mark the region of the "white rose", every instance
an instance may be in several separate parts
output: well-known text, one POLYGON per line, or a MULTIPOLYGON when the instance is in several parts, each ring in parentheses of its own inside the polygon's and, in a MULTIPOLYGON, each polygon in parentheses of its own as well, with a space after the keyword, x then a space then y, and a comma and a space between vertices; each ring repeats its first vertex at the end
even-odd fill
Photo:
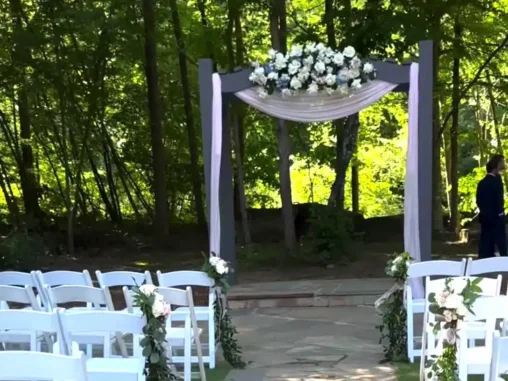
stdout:
POLYGON ((327 66, 326 71, 328 74, 332 74, 333 72, 333 67, 327 66))
POLYGON ((444 291, 444 292, 437 296, 436 298, 436 302, 440 308, 444 307, 444 306, 449 295, 450 295, 448 291, 444 291))
POLYGON ((344 57, 343 54, 339 53, 336 53, 333 58, 333 62, 337 65, 343 65, 344 61, 344 57))
POLYGON ((152 307, 152 311, 153 315, 157 318, 164 315, 166 309, 165 308, 165 304, 163 301, 159 300, 156 299, 152 307))
POLYGON ((409 268, 411 264, 411 262, 412 261, 408 260, 406 262, 406 267, 409 268))
POLYGON ((310 74, 309 70, 307 67, 303 67, 302 69, 301 67, 299 74, 298 73, 298 78, 301 82, 305 82, 308 78, 310 74))
POLYGON ((394 273, 397 271, 397 267, 394 263, 391 268, 391 272, 394 273))
POLYGON ((225 261, 221 261, 217 264, 216 269, 216 270, 219 275, 223 275, 227 273, 227 263, 225 261))
POLYGON ((324 54, 329 57, 333 57, 334 56, 334 52, 333 49, 332 49, 328 47, 327 49, 326 47, 324 54))
POLYGON ((301 66, 300 62, 293 60, 288 66, 288 71, 290 75, 292 75, 296 74, 301 66))
POLYGON ((264 75, 265 71, 264 67, 257 67, 254 71, 254 73, 258 76, 264 75))
POLYGON ((319 90, 317 83, 313 82, 309 85, 309 86, 307 90, 308 93, 312 95, 317 94, 319 90))
POLYGON ((259 97, 264 99, 265 98, 269 95, 268 94, 266 90, 264 88, 260 87, 261 88, 258 88, 257 92, 259 97))
POLYGON ((325 90, 326 94, 328 95, 332 95, 335 91, 334 89, 330 87, 326 87, 325 90))
POLYGON ((281 53, 277 53, 275 57, 275 61, 274 66, 276 70, 280 70, 286 67, 287 61, 283 54, 281 53))
POLYGON ((215 256, 211 256, 209 259, 209 261, 210 265, 215 266, 219 262, 220 258, 215 256))
POLYGON ((368 74, 374 71, 374 66, 370 63, 368 62, 364 64, 363 69, 364 73, 368 74))
POLYGON ((253 61, 255 62, 252 62, 251 66, 254 68, 256 68, 260 67, 260 63, 257 61, 253 61))
POLYGON ((326 77, 325 81, 328 86, 333 86, 336 82, 336 76, 332 74, 328 74, 326 77))
POLYGON ((278 73, 274 71, 273 71, 268 74, 267 78, 271 80, 277 80, 278 78, 278 73))
POLYGON ((351 60, 351 64, 350 64, 352 68, 359 69, 361 66, 362 62, 358 57, 355 57, 351 60))
POLYGON ((360 71, 358 69, 354 69, 354 68, 349 70, 349 75, 351 79, 354 79, 359 77, 360 75, 360 71))
POLYGON ((290 55, 292 57, 299 57, 302 55, 303 51, 303 50, 302 46, 298 45, 295 45, 291 48, 289 56, 290 55))
POLYGON ((346 82, 350 79, 349 76, 349 70, 347 68, 343 68, 339 73, 338 75, 340 80, 344 82, 346 82))
POLYGON ((310 44, 306 45, 305 50, 306 53, 312 53, 316 50, 316 46, 315 43, 310 44))
POLYGON ((281 94, 283 97, 290 96, 292 95, 291 90, 286 88, 284 89, 282 89, 281 94))
POLYGON ((319 74, 323 73, 326 69, 326 66, 324 62, 320 61, 319 61, 315 64, 314 68, 318 74, 319 74))
POLYGON ((303 61, 304 65, 310 67, 314 63, 314 59, 313 56, 309 55, 311 56, 306 57, 303 61))
POLYGON ((290 76, 287 74, 282 74, 280 77, 281 80, 284 81, 288 81, 290 80, 290 76))
POLYGON ((290 85, 293 89, 297 90, 301 88, 302 87, 302 83, 299 81, 297 77, 293 77, 290 83, 290 85))
POLYGON ((340 94, 347 95, 349 92, 348 87, 345 85, 338 87, 338 92, 339 90, 340 94))
POLYGON ((464 316, 468 315, 469 311, 468 310, 464 304, 465 303, 461 303, 457 308, 456 311, 457 315, 464 317, 464 316))
POLYGON ((355 56, 356 52, 356 50, 351 46, 349 46, 345 48, 343 52, 343 55, 348 58, 353 58, 355 56))
POLYGON ((362 87, 361 80, 362 79, 355 79, 352 83, 351 87, 354 89, 360 89, 362 87))
POLYGON ((316 45, 316 50, 321 53, 324 49, 325 51, 325 45, 322 43, 320 43, 316 45))
POLYGON ((139 288, 140 292, 147 296, 149 296, 155 293, 157 287, 151 284, 144 284, 139 288))
POLYGON ((269 58, 273 60, 275 57, 277 53, 277 51, 273 49, 270 49, 268 53, 269 58))
POLYGON ((453 310, 458 308, 463 302, 463 298, 460 294, 453 293, 448 296, 444 304, 444 307, 448 309, 452 309, 453 310))

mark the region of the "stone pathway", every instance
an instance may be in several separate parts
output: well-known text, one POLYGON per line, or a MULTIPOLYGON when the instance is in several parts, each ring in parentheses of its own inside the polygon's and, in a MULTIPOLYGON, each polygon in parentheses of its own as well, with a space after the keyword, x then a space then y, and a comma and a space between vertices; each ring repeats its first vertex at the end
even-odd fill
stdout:
POLYGON ((233 311, 234 321, 239 333, 239 341, 243 348, 244 359, 249 362, 247 370, 232 370, 225 381, 272 381, 286 380, 290 381, 309 380, 373 380, 382 381, 395 380, 393 368, 388 365, 379 365, 382 358, 382 349, 378 342, 379 335, 377 330, 378 318, 373 307, 343 307, 337 308, 323 307, 301 308, 273 308, 233 311))

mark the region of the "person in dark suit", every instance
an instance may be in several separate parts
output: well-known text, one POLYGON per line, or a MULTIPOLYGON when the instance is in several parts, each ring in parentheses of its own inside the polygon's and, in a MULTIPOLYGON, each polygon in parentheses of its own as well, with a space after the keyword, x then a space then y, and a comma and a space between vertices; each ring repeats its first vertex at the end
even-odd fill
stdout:
POLYGON ((479 209, 479 220, 481 227, 481 232, 479 246, 479 258, 487 258, 495 256, 495 248, 497 247, 500 256, 507 256, 507 250, 505 226, 504 201, 504 192, 502 179, 500 174, 505 168, 504 156, 500 155, 494 155, 486 165, 487 174, 479 183, 477 187, 476 198, 477 205, 479 209))

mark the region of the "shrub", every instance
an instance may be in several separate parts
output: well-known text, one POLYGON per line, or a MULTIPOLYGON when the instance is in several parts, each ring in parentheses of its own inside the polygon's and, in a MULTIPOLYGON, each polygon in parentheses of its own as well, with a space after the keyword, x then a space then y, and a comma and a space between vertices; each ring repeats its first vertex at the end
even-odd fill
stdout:
POLYGON ((310 227, 308 236, 313 252, 317 255, 319 262, 324 263, 335 262, 349 257, 349 251, 352 241, 352 234, 353 226, 351 218, 344 212, 340 211, 333 207, 320 207, 311 209, 310 222, 310 227))
POLYGON ((42 239, 37 233, 30 232, 26 231, 13 231, 7 236, 1 239, 0 244, 0 269, 22 271, 30 271, 38 267, 40 259, 47 253, 47 250, 42 239))

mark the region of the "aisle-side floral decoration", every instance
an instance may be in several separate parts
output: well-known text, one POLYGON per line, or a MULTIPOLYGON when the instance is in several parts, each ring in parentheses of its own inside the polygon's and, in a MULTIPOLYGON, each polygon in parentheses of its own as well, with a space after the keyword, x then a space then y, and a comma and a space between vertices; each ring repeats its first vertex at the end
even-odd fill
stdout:
POLYGON ((215 255, 215 253, 211 253, 209 258, 205 257, 205 261, 202 270, 207 273, 209 277, 215 281, 215 293, 216 295, 214 308, 214 312, 216 328, 216 341, 220 342, 224 358, 232 367, 241 369, 245 368, 246 365, 242 358, 241 348, 238 343, 236 336, 238 332, 233 324, 228 312, 227 293, 229 286, 227 279, 227 275, 234 271, 227 262, 215 255))
POLYGON ((376 303, 376 308, 380 311, 381 319, 381 323, 378 327, 381 334, 380 341, 384 346, 385 361, 399 361, 407 359, 407 341, 406 312, 404 305, 404 286, 407 280, 407 272, 410 265, 413 260, 407 252, 393 256, 387 263, 386 274, 394 279, 395 283, 390 290, 383 295, 376 303))
POLYGON ((171 306, 165 302, 163 296, 157 292, 157 287, 150 284, 145 284, 141 286, 132 288, 135 305, 141 309, 142 314, 146 320, 146 324, 143 330, 144 336, 140 344, 143 349, 143 355, 146 359, 145 364, 145 373, 147 381, 156 381, 177 380, 176 375, 172 372, 172 368, 167 351, 168 347, 166 340, 166 322, 171 310, 171 306))
POLYGON ((443 342, 443 353, 439 356, 431 356, 425 365, 427 379, 443 381, 459 381, 458 373, 457 354, 457 344, 459 337, 459 332, 465 316, 469 313, 472 313, 472 306, 482 292, 480 285, 482 278, 477 278, 472 280, 467 278, 447 278, 445 281, 445 289, 439 294, 431 293, 429 296, 429 311, 434 314, 442 317, 442 321, 435 323, 433 328, 434 334, 440 335, 443 342))
POLYGON ((336 92, 347 94, 362 87, 362 84, 374 79, 376 75, 373 64, 363 60, 358 56, 354 47, 348 46, 342 51, 332 49, 321 43, 312 43, 305 46, 295 45, 285 54, 272 49, 268 53, 268 61, 262 64, 258 62, 252 63, 253 71, 249 78, 251 82, 258 86, 258 95, 263 98, 278 91, 282 96, 292 96, 303 92, 312 95, 323 93, 330 95, 336 92))

